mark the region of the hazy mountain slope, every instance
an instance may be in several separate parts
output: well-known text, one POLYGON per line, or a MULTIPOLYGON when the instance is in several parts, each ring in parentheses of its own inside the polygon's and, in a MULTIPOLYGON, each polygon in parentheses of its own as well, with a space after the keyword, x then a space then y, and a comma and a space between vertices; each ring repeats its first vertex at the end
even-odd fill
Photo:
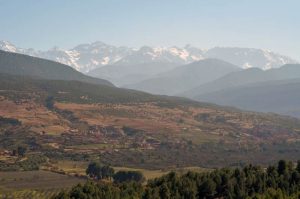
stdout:
POLYGON ((220 60, 214 59, 206 59, 186 65, 180 66, 172 70, 159 75, 158 77, 150 79, 130 85, 128 85, 125 87, 157 94, 173 95, 175 94, 192 88, 207 82, 211 81, 231 72, 241 70, 236 66, 231 64, 220 60))
POLYGON ((227 89, 215 92, 203 94, 195 97, 197 100, 204 101, 221 105, 232 106, 248 110, 266 112, 272 112, 294 116, 300 117, 300 77, 299 79, 263 82, 254 84, 250 84, 243 86, 232 88, 227 89))
POLYGON ((117 85, 121 86, 129 84, 133 84, 144 80, 149 78, 154 75, 158 73, 165 72, 174 68, 178 66, 171 63, 161 62, 152 62, 147 63, 133 63, 135 64, 118 63, 113 65, 109 65, 93 70, 86 74, 88 74, 88 75, 100 78, 106 79, 112 82, 117 85))
POLYGON ((184 47, 152 47, 144 46, 138 49, 127 47, 118 47, 100 42, 95 42, 88 44, 82 44, 70 49, 61 49, 56 47, 45 51, 40 51, 32 49, 27 49, 19 48, 12 44, 6 41, 0 41, 0 49, 7 51, 20 53, 48 59, 72 66, 75 69, 82 72, 88 72, 94 69, 103 67, 103 66, 116 64, 119 65, 133 65, 149 63, 170 63, 176 65, 180 65, 187 64, 207 58, 214 58, 223 60, 243 68, 256 67, 264 69, 275 68, 288 63, 296 63, 296 61, 290 58, 267 50, 246 48, 233 48, 231 47, 215 48, 205 50, 188 45, 184 47))
POLYGON ((205 93, 216 92, 214 91, 222 90, 234 87, 242 86, 247 84, 267 81, 271 81, 289 79, 300 78, 300 64, 288 64, 279 68, 267 70, 266 71, 256 68, 252 68, 228 74, 216 80, 199 86, 188 91, 186 91, 178 95, 192 98, 196 96, 201 95, 205 93))
POLYGON ((38 77, 45 79, 62 80, 75 80, 89 83, 106 85, 113 86, 109 81, 95 78, 87 76, 81 73, 66 65, 51 61, 29 56, 16 53, 12 53, 3 51, 0 51, 0 72, 15 75, 33 76, 38 77))

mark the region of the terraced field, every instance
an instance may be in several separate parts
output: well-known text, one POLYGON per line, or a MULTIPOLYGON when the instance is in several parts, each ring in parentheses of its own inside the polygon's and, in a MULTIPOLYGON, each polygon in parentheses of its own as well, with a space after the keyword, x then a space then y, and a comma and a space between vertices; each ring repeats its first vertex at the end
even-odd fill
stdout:
POLYGON ((0 198, 49 198, 53 195, 58 193, 63 189, 68 189, 73 186, 79 183, 83 183, 87 180, 71 176, 65 175, 60 174, 47 171, 28 171, 24 172, 0 172, 0 198))

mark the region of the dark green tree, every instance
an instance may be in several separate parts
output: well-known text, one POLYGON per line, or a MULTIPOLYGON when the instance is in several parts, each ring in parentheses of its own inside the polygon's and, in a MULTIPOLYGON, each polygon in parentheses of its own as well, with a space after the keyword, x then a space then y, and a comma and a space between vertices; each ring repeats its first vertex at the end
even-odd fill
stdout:
POLYGON ((171 196, 170 191, 166 183, 163 183, 160 187, 159 194, 161 199, 171 199, 171 196))
POLYGON ((213 198, 214 194, 216 194, 216 183, 211 179, 206 179, 200 187, 199 193, 200 191, 200 196, 209 198, 213 198))
POLYGON ((113 176, 114 182, 115 182, 119 183, 133 181, 140 183, 144 182, 145 178, 141 172, 139 171, 119 171, 113 176))
POLYGON ((296 169, 300 174, 300 160, 298 160, 297 163, 296 169))
POLYGON ((24 157, 27 150, 26 146, 18 146, 17 150, 17 154, 20 156, 24 157))
POLYGON ((279 175, 283 175, 286 171, 287 173, 288 167, 287 162, 284 160, 280 160, 278 163, 278 165, 277 170, 279 175))
POLYGON ((53 96, 48 96, 45 101, 45 106, 50 110, 52 110, 54 107, 54 100, 53 96))

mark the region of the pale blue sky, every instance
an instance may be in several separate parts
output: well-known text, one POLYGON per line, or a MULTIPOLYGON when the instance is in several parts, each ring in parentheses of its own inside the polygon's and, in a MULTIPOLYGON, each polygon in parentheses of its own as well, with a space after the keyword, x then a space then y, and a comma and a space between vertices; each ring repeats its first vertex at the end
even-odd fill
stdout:
POLYGON ((21 47, 31 47, 42 50, 57 46, 64 48, 70 48, 78 44, 99 41, 115 45, 125 45, 133 47, 139 47, 143 45, 157 46, 162 45, 172 46, 173 45, 182 46, 189 44, 202 48, 207 48, 218 46, 248 47, 269 49, 292 57, 300 61, 300 0, 294 0, 47 0, 0 0, 0 40, 8 40, 21 47))

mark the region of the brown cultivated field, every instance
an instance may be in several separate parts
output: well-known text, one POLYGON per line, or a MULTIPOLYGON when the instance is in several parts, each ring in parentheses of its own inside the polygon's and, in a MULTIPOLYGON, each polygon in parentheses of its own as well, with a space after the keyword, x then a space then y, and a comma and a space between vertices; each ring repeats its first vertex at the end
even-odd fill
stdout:
POLYGON ((0 102, 0 116, 8 118, 14 118, 20 120, 25 126, 30 126, 32 131, 39 133, 44 132, 48 134, 54 134, 61 133, 68 130, 68 121, 67 121, 60 117, 56 114, 50 111, 44 106, 34 102, 27 100, 15 102, 8 100, 2 99, 0 102))
POLYGON ((281 128, 277 129, 276 118, 262 116, 256 113, 235 111, 230 111, 226 110, 202 107, 181 107, 173 108, 161 107, 154 103, 108 104, 92 104, 56 103, 55 105, 58 109, 71 111, 76 117, 92 126, 112 126, 119 128, 126 126, 133 128, 142 130, 146 133, 154 135, 157 134, 166 134, 173 137, 179 137, 193 140, 197 143, 201 143, 209 141, 218 141, 222 140, 231 141, 247 139, 248 140, 258 141, 264 139, 263 135, 251 131, 256 128, 258 132, 262 127, 274 135, 268 141, 277 140, 292 136, 297 140, 298 134, 280 134, 281 128))

